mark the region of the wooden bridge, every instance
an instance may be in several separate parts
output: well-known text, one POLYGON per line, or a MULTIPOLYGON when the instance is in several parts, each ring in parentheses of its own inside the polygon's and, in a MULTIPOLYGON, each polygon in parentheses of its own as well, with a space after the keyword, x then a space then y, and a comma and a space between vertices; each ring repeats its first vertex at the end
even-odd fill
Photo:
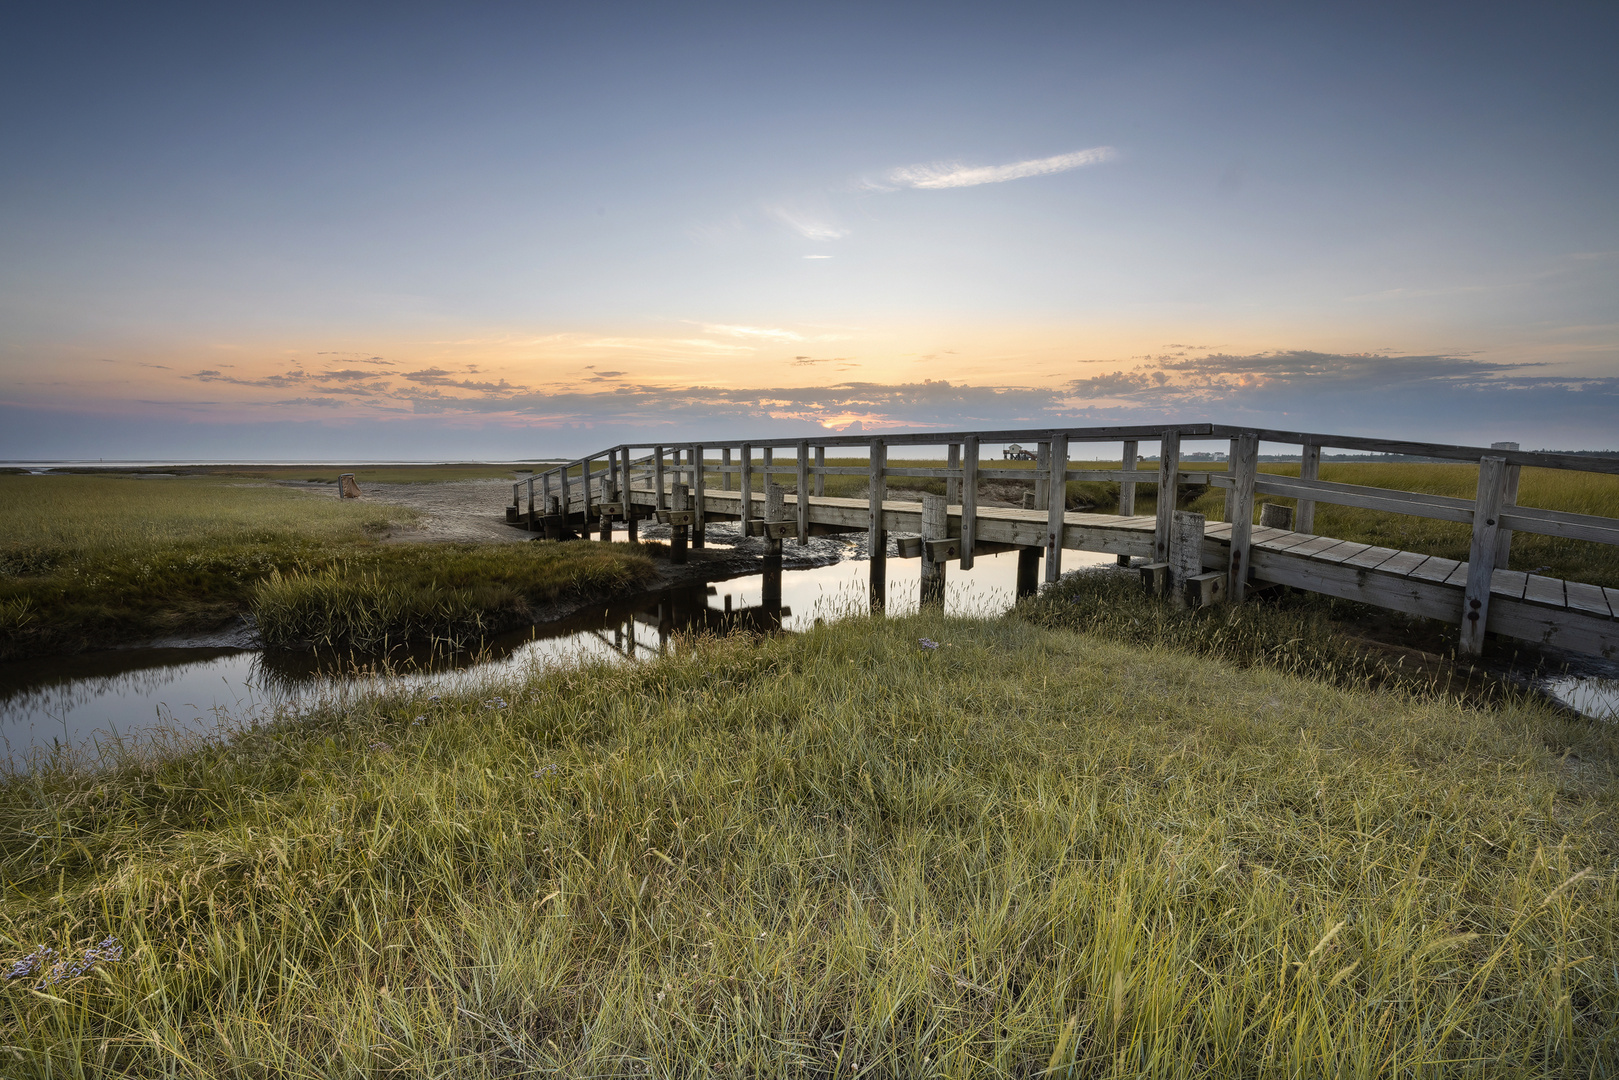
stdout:
POLYGON ((763 535, 778 571, 781 541, 832 532, 867 533, 873 607, 885 603, 887 540, 894 533, 900 556, 922 558, 922 602, 942 602, 947 565, 971 568, 975 555, 1018 550, 1020 594, 1034 591, 1041 559, 1047 583, 1060 578, 1063 550, 1113 553, 1122 564, 1139 566, 1148 585, 1197 604, 1240 601, 1257 585, 1286 585, 1451 623, 1459 627, 1461 654, 1478 654, 1487 632, 1619 660, 1619 590, 1506 569, 1514 531, 1619 545, 1619 519, 1517 506, 1518 475, 1527 467, 1619 474, 1619 459, 1208 425, 870 435, 613 447, 515 483, 507 523, 554 537, 609 533, 616 521, 635 535, 637 522, 655 516, 673 526, 677 558, 688 541, 700 548, 710 521, 738 521, 746 534, 763 535), (1319 502, 1462 523, 1472 528, 1469 559, 1465 562, 1316 535, 1312 525, 1319 502), (1477 463, 1478 493, 1474 500, 1319 480, 1322 448, 1477 463), (1178 492, 1182 485, 1209 485, 1226 489, 1224 523, 1176 510, 1176 498, 1158 498, 1153 517, 1134 514, 1136 491, 1143 484, 1178 492), (1067 511, 1067 481, 1118 481, 1119 514, 1067 511), (1033 481, 1033 495, 1022 508, 978 505, 981 480, 1033 481), (1122 469, 1071 469, 1071 449, 1086 442, 1123 444, 1122 469), (1228 472, 1183 467, 1181 444, 1193 440, 1229 443, 1228 472), (1299 478, 1258 472, 1259 443, 1299 446, 1299 478), (947 493, 917 502, 887 499, 887 483, 898 476, 943 479, 947 493), (888 464, 891 448, 946 447, 944 468, 888 464), (867 498, 825 496, 827 476, 858 476, 867 479, 867 498), (995 467, 1011 443, 1034 448, 1034 468, 995 467), (1295 500, 1294 507, 1268 506, 1265 521, 1254 524, 1256 494, 1295 500), (829 448, 867 458, 866 466, 826 465, 829 448), (1156 468, 1138 468, 1142 442, 1158 444, 1156 468), (789 478, 793 495, 777 484, 789 478))

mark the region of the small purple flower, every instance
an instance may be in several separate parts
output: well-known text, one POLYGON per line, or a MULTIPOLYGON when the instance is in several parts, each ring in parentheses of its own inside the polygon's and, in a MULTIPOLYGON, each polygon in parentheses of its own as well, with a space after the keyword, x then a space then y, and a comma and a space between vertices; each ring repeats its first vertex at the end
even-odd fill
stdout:
POLYGON ((542 767, 531 774, 532 778, 540 779, 548 775, 556 774, 559 770, 559 766, 555 764, 549 764, 542 767))
POLYGON ((936 650, 940 648, 942 644, 925 637, 919 639, 919 644, 925 649, 930 650, 936 650))

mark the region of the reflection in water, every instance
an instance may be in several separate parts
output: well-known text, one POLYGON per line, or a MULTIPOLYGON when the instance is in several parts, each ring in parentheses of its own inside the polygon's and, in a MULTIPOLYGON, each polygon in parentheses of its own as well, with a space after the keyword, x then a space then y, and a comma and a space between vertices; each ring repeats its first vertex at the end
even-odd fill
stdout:
MULTIPOLYGON (((14 764, 57 746, 85 748, 92 753, 109 740, 161 730, 210 735, 247 723, 343 702, 382 689, 473 690, 482 684, 510 681, 559 666, 657 655, 678 633, 793 630, 867 611, 868 562, 851 560, 781 574, 781 606, 762 607, 763 575, 756 574, 610 602, 567 621, 521 630, 490 641, 478 655, 399 651, 386 658, 225 649, 154 649, 122 650, 0 665, 0 741, 14 764)), ((949 570, 945 611, 962 615, 994 615, 1006 611, 1015 600, 1017 553, 980 556, 973 571, 949 570)), ((1585 714, 1610 720, 1619 715, 1619 681, 1587 676, 1549 680, 1542 688, 1585 714)), ((900 615, 917 610, 920 562, 891 560, 888 565, 888 611, 900 615)), ((1065 569, 1112 564, 1112 555, 1064 552, 1065 569)))
MULTIPOLYGON (((208 734, 285 713, 333 704, 386 687, 446 689, 514 679, 560 665, 644 657, 665 650, 676 633, 793 630, 867 610, 867 562, 850 560, 816 568, 783 572, 780 607, 762 606, 763 575, 754 574, 709 585, 696 585, 615 601, 563 622, 528 628, 488 641, 478 655, 401 651, 384 658, 232 649, 128 649, 0 665, 0 739, 13 763, 57 746, 95 749, 113 739, 160 730, 208 734)), ((972 572, 952 568, 946 600, 949 613, 998 614, 1015 599, 1016 554, 981 556, 972 572)), ((892 613, 916 610, 918 563, 890 561, 888 596, 892 613)), ((1112 562, 1112 557, 1068 552, 1066 565, 1112 562)))

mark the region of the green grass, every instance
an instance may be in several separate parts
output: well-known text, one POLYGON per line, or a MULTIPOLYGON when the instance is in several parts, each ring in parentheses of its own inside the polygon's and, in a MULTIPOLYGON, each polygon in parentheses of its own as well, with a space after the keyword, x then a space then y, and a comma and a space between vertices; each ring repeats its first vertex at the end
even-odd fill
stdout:
MULTIPOLYGON (((431 635, 438 626, 449 636, 466 633, 466 619, 431 620, 418 595, 431 582, 458 583, 469 574, 485 573, 491 581, 476 587, 456 585, 494 624, 509 624, 518 604, 554 599, 570 580, 569 565, 577 566, 576 582, 588 586, 597 579, 638 580, 650 572, 644 556, 615 544, 613 556, 583 550, 567 556, 538 554, 539 545, 399 545, 376 542, 390 527, 416 519, 409 508, 336 499, 331 494, 208 478, 73 476, 0 476, 0 661, 218 627, 246 612, 272 573, 294 583, 347 566, 412 599, 401 610, 408 617, 393 630, 431 635), (623 565, 617 579, 604 566, 615 559, 623 565)), ((377 626, 376 611, 359 604, 331 615, 355 631, 377 626)), ((307 603, 277 608, 301 613, 306 629, 318 630, 307 603)), ((316 641, 327 634, 292 635, 316 641)))
POLYGON ((872 1076, 1606 1076, 1619 1060, 1619 895, 1613 733, 1522 702, 1487 709, 1307 681, 1284 673, 1005 620, 921 618, 837 622, 795 638, 711 643, 647 665, 587 668, 437 701, 403 692, 255 730, 229 743, 133 754, 101 771, 47 764, 0 787, 0 950, 8 961, 47 945, 72 956, 111 935, 126 953, 54 982, 11 980, 0 995, 0 1036, 9 1076, 872 1076))

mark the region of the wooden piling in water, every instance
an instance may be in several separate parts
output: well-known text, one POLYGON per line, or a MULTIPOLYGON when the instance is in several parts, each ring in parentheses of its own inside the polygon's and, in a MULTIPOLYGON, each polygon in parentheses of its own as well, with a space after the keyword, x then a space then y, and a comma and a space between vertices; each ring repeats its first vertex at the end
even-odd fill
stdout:
POLYGON ((886 535, 883 519, 883 503, 886 492, 886 442, 880 437, 870 439, 868 514, 869 592, 872 612, 883 611, 886 601, 886 535))

